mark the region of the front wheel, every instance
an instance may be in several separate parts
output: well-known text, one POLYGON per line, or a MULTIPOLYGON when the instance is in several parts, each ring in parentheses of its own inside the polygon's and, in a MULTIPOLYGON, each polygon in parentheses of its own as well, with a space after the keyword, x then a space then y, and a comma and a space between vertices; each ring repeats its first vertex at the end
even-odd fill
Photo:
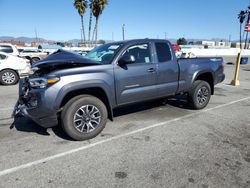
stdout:
POLYGON ((95 97, 88 95, 83 95, 72 99, 64 106, 61 116, 62 123, 62 127, 67 134, 73 139, 78 141, 87 140, 96 137, 105 127, 107 120, 107 111, 106 107, 102 101, 95 97))
POLYGON ((193 108, 198 110, 201 109, 205 108, 209 102, 211 97, 211 89, 210 85, 206 81, 198 80, 194 82, 191 89, 189 93, 189 100, 193 108))
POLYGON ((14 85, 18 82, 19 78, 18 74, 15 71, 6 69, 6 70, 1 71, 0 74, 0 83, 4 85, 14 85))

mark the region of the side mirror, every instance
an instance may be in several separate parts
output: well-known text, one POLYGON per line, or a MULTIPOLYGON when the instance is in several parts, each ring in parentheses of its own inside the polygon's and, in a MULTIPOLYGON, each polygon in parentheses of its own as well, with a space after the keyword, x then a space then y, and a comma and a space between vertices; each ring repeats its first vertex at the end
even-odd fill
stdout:
POLYGON ((123 65, 135 63, 135 57, 132 55, 127 55, 123 56, 119 59, 118 64, 119 66, 123 66, 123 65))

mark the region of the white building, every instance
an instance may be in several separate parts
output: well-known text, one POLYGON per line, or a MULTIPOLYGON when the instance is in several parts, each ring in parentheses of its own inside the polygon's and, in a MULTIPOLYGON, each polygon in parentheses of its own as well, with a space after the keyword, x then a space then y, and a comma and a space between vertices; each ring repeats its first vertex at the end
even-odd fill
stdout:
POLYGON ((196 43, 204 46, 215 46, 215 41, 199 41, 196 43))
POLYGON ((231 42, 219 41, 220 42, 215 42, 215 46, 220 47, 231 47, 231 42))

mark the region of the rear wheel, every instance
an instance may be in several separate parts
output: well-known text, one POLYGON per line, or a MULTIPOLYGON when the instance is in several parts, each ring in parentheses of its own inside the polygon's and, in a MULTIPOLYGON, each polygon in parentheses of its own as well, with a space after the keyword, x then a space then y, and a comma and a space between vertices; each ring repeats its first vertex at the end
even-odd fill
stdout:
POLYGON ((80 141, 85 140, 87 140, 96 137, 105 127, 107 120, 107 111, 106 107, 102 101, 95 97, 88 95, 84 95, 71 99, 64 107, 61 115, 62 125, 62 126, 64 130, 72 139, 80 141))
POLYGON ((0 83, 4 85, 14 85, 18 82, 19 78, 18 74, 15 71, 11 70, 7 70, 9 69, 5 70, 4 70, 0 72, 0 83))
POLYGON ((210 100, 211 96, 211 89, 210 85, 206 81, 198 80, 193 83, 191 91, 189 93, 189 100, 191 104, 194 109, 202 109, 206 107, 210 100))

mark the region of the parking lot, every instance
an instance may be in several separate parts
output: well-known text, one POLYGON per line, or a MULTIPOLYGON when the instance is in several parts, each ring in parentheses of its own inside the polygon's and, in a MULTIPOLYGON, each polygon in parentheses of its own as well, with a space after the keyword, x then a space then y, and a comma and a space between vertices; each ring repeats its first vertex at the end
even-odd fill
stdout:
MULTIPOLYGON (((167 101, 158 101, 136 105, 114 111, 116 116, 114 122, 109 122, 101 135, 89 141, 77 142, 70 140, 59 127, 47 130, 42 128, 25 118, 12 119, 11 114, 17 98, 18 85, 8 87, 0 86, 0 187, 127 187, 200 187, 204 188, 213 187, 250 187, 250 64, 241 66, 240 77, 241 85, 235 88, 229 84, 233 77, 234 65, 225 65, 226 81, 216 86, 215 93, 206 109, 199 111, 191 110, 185 101, 180 98, 171 99, 167 101)), ((236 58, 226 58, 226 62, 233 62, 236 58)))

